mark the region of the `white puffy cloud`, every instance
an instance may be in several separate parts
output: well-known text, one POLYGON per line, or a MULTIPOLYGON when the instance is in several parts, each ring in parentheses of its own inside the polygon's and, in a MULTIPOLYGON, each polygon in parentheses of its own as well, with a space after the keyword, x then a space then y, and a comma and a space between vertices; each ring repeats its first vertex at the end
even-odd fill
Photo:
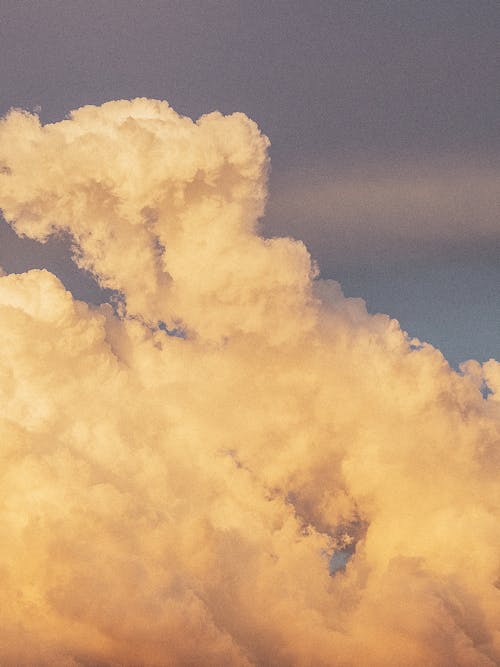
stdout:
POLYGON ((14 111, 0 125, 0 207, 17 232, 41 240, 63 228, 73 236, 77 262, 123 296, 121 304, 94 308, 73 299, 54 275, 42 270, 0 277, 0 323, 1 549, 0 663, 9 666, 172 665, 256 665, 490 667, 500 663, 499 462, 500 412, 495 394, 483 399, 485 382, 493 393, 500 387, 500 364, 471 362, 457 375, 434 347, 409 340, 396 322, 385 315, 369 316, 361 300, 345 299, 337 283, 318 280, 304 245, 289 239, 265 239, 258 234, 266 196, 267 140, 246 116, 211 114, 196 122, 180 117, 164 103, 136 99, 80 109, 63 122, 41 127, 36 116, 14 111), (330 574, 333 553, 344 561, 345 569, 330 574), (160 322, 183 331, 183 336, 168 336, 160 322))

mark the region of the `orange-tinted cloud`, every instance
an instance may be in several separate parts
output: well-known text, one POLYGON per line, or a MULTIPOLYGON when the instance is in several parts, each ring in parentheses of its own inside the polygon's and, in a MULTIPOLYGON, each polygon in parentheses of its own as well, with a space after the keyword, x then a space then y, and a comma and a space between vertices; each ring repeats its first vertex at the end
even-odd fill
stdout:
POLYGON ((211 114, 194 123, 156 101, 138 100, 79 109, 67 121, 42 127, 36 116, 14 111, 0 125, 0 207, 17 232, 42 240, 62 228, 74 236, 76 261, 122 295, 120 304, 95 308, 74 300, 52 273, 37 271, 0 277, 0 319, 1 549, 0 663, 8 666, 171 665, 248 666, 255 665, 409 667, 491 667, 500 663, 499 516, 498 474, 500 459, 499 363, 468 363, 460 375, 452 371, 438 350, 409 339, 389 316, 369 316, 361 300, 344 298, 337 283, 318 280, 304 245, 290 239, 265 239, 257 234, 266 196, 267 140, 246 116, 211 114), (485 382, 493 395, 483 399, 485 382))

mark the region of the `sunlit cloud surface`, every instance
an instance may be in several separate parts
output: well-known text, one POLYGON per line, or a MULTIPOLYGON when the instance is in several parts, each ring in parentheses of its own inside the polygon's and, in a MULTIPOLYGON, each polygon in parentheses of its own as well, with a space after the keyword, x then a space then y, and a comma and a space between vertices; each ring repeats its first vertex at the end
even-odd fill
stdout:
POLYGON ((194 122, 178 115, 164 102, 141 99, 80 108, 60 123, 42 126, 37 116, 14 110, 0 124, 0 208, 17 233, 41 241, 63 232, 73 239, 75 261, 115 294, 114 303, 93 307, 74 299, 51 272, 34 270, 0 277, 0 437, 1 441, 0 664, 9 666, 184 666, 492 667, 500 663, 499 363, 469 362, 456 374, 437 349, 408 337, 388 315, 368 315, 362 300, 344 298, 337 282, 320 280, 304 244, 287 238, 266 239, 259 223, 265 206, 268 140, 245 115, 212 113, 194 122))

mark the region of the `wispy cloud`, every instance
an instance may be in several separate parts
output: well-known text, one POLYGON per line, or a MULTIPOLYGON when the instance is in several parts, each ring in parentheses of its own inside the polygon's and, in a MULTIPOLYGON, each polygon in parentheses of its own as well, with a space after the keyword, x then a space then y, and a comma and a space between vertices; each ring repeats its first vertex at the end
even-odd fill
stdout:
POLYGON ((326 243, 333 260, 345 258, 346 248, 353 262, 360 258, 364 260, 368 251, 376 256, 384 253, 405 259, 416 250, 433 256, 459 252, 472 254, 480 244, 490 244, 500 237, 498 222, 500 218, 500 169, 496 160, 465 156, 458 158, 417 160, 400 164, 383 162, 363 163, 349 169, 325 165, 291 173, 275 182, 269 212, 275 230, 291 226, 306 237, 316 247, 326 243))

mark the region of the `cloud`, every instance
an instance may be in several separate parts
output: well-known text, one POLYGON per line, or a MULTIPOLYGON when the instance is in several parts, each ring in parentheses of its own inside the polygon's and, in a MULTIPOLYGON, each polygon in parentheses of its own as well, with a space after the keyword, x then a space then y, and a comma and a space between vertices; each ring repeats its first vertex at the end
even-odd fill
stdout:
POLYGON ((345 299, 337 282, 319 280, 306 248, 296 240, 263 238, 258 224, 266 198, 267 140, 246 116, 211 114, 195 122, 177 115, 166 103, 139 99, 79 109, 63 122, 41 127, 37 116, 14 110, 0 125, 0 207, 17 232, 41 240, 61 230, 72 235, 76 261, 121 296, 115 304, 93 307, 73 299, 53 274, 37 270, 0 277, 0 431, 2 444, 0 662, 6 666, 173 665, 294 665, 487 667, 500 663, 500 630, 498 465, 500 364, 470 362, 458 373, 452 371, 438 350, 407 337, 394 319, 368 315, 361 299, 345 299), (175 327, 183 336, 167 335, 175 327))
POLYGON ((499 243, 498 224, 500 213, 498 187, 500 169, 494 158, 451 157, 440 160, 425 159, 390 164, 385 160, 359 162, 356 166, 337 168, 325 165, 289 172, 275 182, 269 212, 275 233, 290 227, 301 233, 321 256, 322 262, 330 270, 337 264, 364 262, 375 256, 387 263, 417 259, 472 259, 486 247, 495 248, 495 258, 499 243))

